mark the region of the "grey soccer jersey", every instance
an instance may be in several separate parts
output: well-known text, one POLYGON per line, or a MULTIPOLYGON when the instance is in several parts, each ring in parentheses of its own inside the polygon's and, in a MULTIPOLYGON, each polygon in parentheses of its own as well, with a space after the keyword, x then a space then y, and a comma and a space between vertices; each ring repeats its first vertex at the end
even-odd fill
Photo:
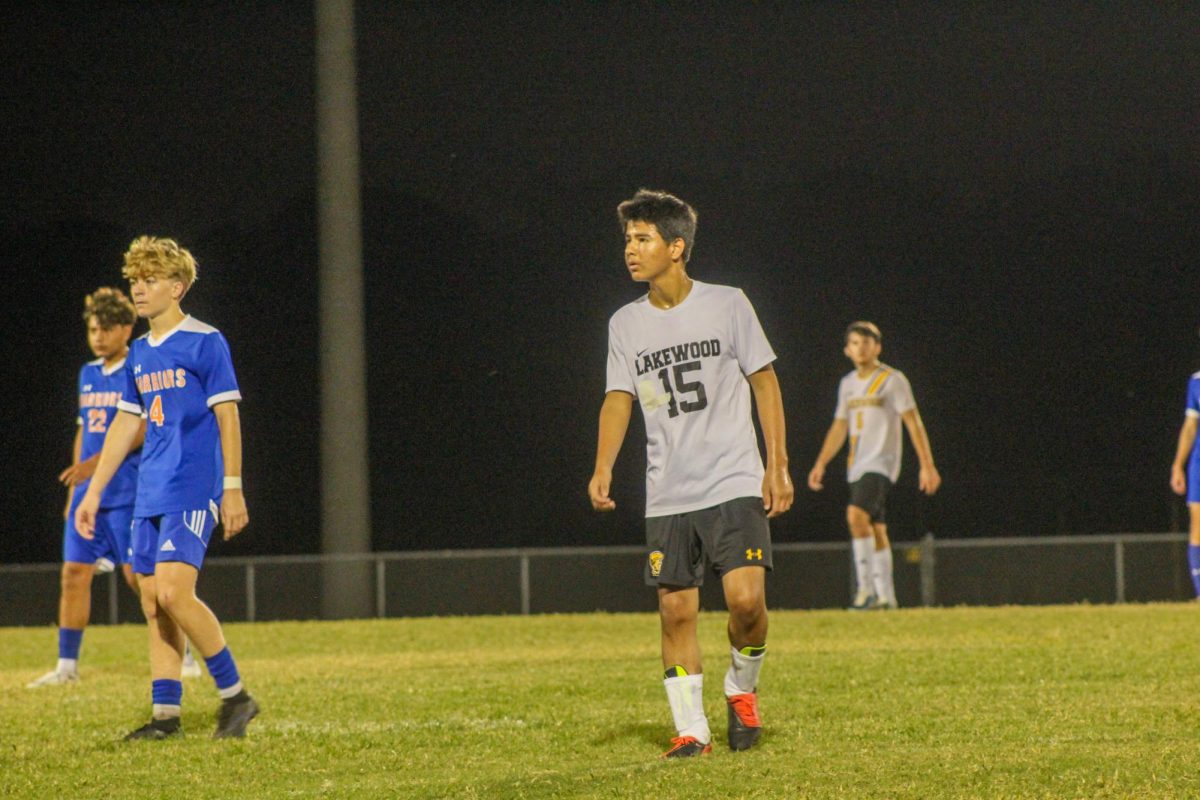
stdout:
POLYGON ((835 419, 847 420, 849 437, 848 468, 848 481, 853 483, 869 471, 887 476, 894 483, 900 474, 902 449, 901 430, 901 415, 916 406, 910 385, 904 374, 884 364, 863 379, 853 370, 840 381, 835 419))
POLYGON ((740 289, 695 281, 685 301, 668 311, 654 307, 645 295, 617 311, 610 320, 606 391, 622 391, 632 394, 641 404, 647 436, 646 517, 664 516, 710 507, 738 497, 761 497, 763 467, 751 416, 751 391, 746 376, 770 364, 775 357, 751 305, 740 289))

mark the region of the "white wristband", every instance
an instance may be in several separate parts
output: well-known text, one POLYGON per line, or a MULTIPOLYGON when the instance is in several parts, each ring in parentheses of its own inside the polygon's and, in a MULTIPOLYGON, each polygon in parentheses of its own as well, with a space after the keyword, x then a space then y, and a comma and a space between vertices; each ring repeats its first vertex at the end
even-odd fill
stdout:
POLYGON ((235 489, 242 490, 242 477, 225 476, 224 478, 223 487, 226 490, 235 489))

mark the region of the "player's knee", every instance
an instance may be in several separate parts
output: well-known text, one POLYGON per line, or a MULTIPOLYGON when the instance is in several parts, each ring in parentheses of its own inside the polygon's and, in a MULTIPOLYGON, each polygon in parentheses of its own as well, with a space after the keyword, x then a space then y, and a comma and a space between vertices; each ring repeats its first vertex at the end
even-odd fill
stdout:
POLYGON ((695 604, 690 597, 684 597, 682 592, 667 593, 660 597, 660 614, 663 624, 671 626, 682 625, 694 621, 697 615, 695 604))
POLYGON ((143 614, 147 621, 152 623, 156 621, 158 610, 158 604, 153 593, 141 592, 139 595, 139 601, 143 614))
POLYGON ((89 565, 67 562, 63 566, 61 577, 61 585, 64 592, 81 591, 89 588, 92 576, 92 571, 89 565))
POLYGON ((872 533, 871 517, 865 510, 852 506, 847 508, 846 519, 848 525, 851 531, 864 536, 872 533))
POLYGON ((179 587, 167 582, 159 581, 156 592, 157 605, 169 612, 176 610, 184 603, 186 603, 188 593, 179 587))
POLYGON ((743 587, 727 593, 726 599, 729 612, 738 622, 746 624, 753 624, 766 612, 765 599, 761 593, 752 587, 743 587))

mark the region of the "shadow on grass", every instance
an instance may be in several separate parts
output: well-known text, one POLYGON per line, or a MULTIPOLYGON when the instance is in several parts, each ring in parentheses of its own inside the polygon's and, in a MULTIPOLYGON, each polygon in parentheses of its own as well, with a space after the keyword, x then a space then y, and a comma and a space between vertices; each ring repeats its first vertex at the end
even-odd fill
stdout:
POLYGON ((661 750, 666 750, 674 733, 669 719, 660 723, 642 722, 635 723, 612 729, 599 737, 598 742, 604 744, 611 744, 621 741, 636 740, 650 744, 661 750))

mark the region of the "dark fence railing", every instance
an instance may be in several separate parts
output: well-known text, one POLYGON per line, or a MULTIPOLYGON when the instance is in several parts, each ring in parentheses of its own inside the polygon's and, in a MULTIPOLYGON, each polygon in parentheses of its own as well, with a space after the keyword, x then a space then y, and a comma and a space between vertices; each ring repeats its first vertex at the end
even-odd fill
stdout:
MULTIPOLYGON (((321 619, 322 568, 333 562, 362 564, 362 579, 372 584, 375 617, 450 615, 652 611, 656 595, 642 584, 643 547, 637 546, 379 552, 357 555, 294 555, 212 559, 206 562, 197 591, 224 621, 321 619)), ((1192 598, 1184 534, 1156 533, 973 539, 924 539, 894 544, 897 594, 901 607, 926 606, 1182 601, 1192 598)), ((768 603, 773 608, 832 608, 847 605, 853 587, 848 543, 776 543, 774 571, 768 581, 768 603)), ((0 625, 42 625, 56 622, 59 564, 0 565, 0 625)), ((93 621, 114 624, 141 620, 137 601, 114 572, 96 579, 93 590, 93 621)), ((719 582, 710 572, 700 594, 704 608, 723 608, 719 582)))

